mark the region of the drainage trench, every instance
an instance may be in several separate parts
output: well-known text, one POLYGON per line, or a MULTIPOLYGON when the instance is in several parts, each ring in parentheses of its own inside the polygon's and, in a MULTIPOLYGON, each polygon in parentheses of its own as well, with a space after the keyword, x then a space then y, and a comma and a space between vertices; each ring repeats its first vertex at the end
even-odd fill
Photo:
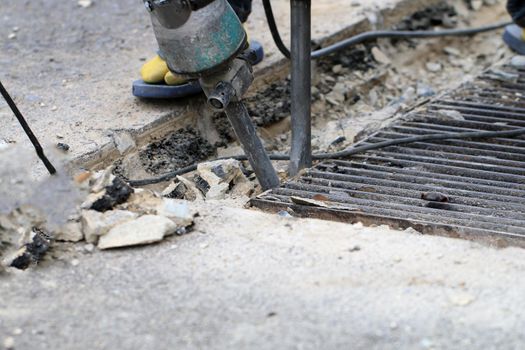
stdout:
MULTIPOLYGON (((495 138, 483 140, 454 140, 419 142, 400 146, 389 147, 340 160, 328 160, 310 169, 302 176, 285 184, 280 188, 265 193, 251 201, 255 207, 272 211, 287 210, 295 215, 351 222, 361 221, 370 225, 386 224, 401 228, 413 227, 424 233, 483 240, 500 245, 514 244, 525 247, 525 136, 512 138, 495 138)), ((525 71, 506 66, 504 71, 520 76, 516 83, 500 82, 487 75, 449 94, 430 102, 421 110, 407 115, 363 140, 360 144, 369 144, 403 137, 430 134, 438 132, 497 131, 511 130, 525 125, 525 98, 522 93, 525 84, 525 71)))

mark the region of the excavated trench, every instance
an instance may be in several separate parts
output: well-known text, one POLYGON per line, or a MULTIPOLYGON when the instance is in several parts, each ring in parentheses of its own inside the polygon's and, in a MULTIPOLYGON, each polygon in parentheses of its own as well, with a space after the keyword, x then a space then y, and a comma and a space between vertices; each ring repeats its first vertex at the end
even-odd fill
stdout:
MULTIPOLYGON (((443 38, 428 40, 379 40, 351 48, 315 62, 313 73, 312 99, 313 137, 312 141, 314 152, 337 151, 347 147, 386 123, 400 113, 464 82, 470 80, 495 63, 511 55, 502 42, 499 31, 468 37, 443 38)), ((207 122, 196 122, 173 132, 165 138, 153 139, 146 146, 127 154, 115 162, 115 174, 125 179, 140 179, 158 175, 185 167, 215 157, 242 153, 224 114, 208 115, 204 115, 207 122)), ((288 152, 290 136, 290 121, 289 78, 271 83, 263 91, 251 92, 245 100, 249 111, 269 152, 288 152)), ((479 7, 462 0, 458 1, 444 1, 404 19, 394 28, 402 30, 422 30, 474 26, 508 20, 503 1, 479 7)), ((286 163, 276 165, 284 174, 286 163)), ((159 190, 165 187, 167 183, 154 187, 159 190)))

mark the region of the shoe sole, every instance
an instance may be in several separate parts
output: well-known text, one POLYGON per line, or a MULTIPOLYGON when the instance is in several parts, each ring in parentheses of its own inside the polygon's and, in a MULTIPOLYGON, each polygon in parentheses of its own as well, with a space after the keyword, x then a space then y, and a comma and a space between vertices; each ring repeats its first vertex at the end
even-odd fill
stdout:
MULTIPOLYGON (((153 84, 147 83, 142 80, 135 80, 132 85, 132 93, 135 97, 149 99, 174 99, 188 97, 202 93, 202 89, 198 81, 191 81, 184 84, 171 86, 164 84, 153 84)), ((264 49, 260 43, 256 41, 252 41, 250 44, 250 48, 254 51, 256 58, 253 65, 260 63, 264 57, 264 49)))
POLYGON ((512 50, 521 55, 525 55, 525 41, 520 38, 518 38, 512 34, 509 30, 506 29, 503 35, 503 40, 512 50))

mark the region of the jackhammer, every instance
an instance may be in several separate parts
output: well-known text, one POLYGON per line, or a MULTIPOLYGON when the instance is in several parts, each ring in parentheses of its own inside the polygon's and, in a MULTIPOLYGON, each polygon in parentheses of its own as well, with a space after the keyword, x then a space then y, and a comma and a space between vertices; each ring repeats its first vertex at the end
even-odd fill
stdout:
MULTIPOLYGON (((154 31, 159 47, 159 56, 163 58, 172 72, 187 79, 198 79, 207 97, 209 106, 216 111, 225 112, 263 189, 270 189, 279 186, 279 179, 275 171, 251 120, 242 99, 254 79, 252 70, 253 54, 248 51, 247 36, 241 23, 233 10, 226 0, 144 0, 145 7, 150 13, 154 31)), ((311 165, 310 132, 310 0, 292 0, 292 33, 301 33, 292 39, 292 125, 292 140, 291 173, 296 174, 300 169, 311 165)))

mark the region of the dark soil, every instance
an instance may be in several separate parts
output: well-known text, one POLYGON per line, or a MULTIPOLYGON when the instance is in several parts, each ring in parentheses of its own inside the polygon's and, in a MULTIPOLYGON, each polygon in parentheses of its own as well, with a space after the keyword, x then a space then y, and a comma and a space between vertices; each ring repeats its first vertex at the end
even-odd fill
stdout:
POLYGON ((156 141, 150 144, 143 150, 139 154, 143 167, 150 173, 156 175, 176 170, 202 161, 215 154, 216 148, 203 138, 199 132, 193 128, 189 127, 174 132, 164 139, 156 141))
POLYGON ((457 22, 457 13, 454 7, 450 5, 445 1, 444 1, 436 5, 417 12, 410 16, 403 19, 400 24, 396 25, 393 29, 410 31, 419 30, 428 30, 438 26, 448 28, 452 28, 456 26, 457 22))

